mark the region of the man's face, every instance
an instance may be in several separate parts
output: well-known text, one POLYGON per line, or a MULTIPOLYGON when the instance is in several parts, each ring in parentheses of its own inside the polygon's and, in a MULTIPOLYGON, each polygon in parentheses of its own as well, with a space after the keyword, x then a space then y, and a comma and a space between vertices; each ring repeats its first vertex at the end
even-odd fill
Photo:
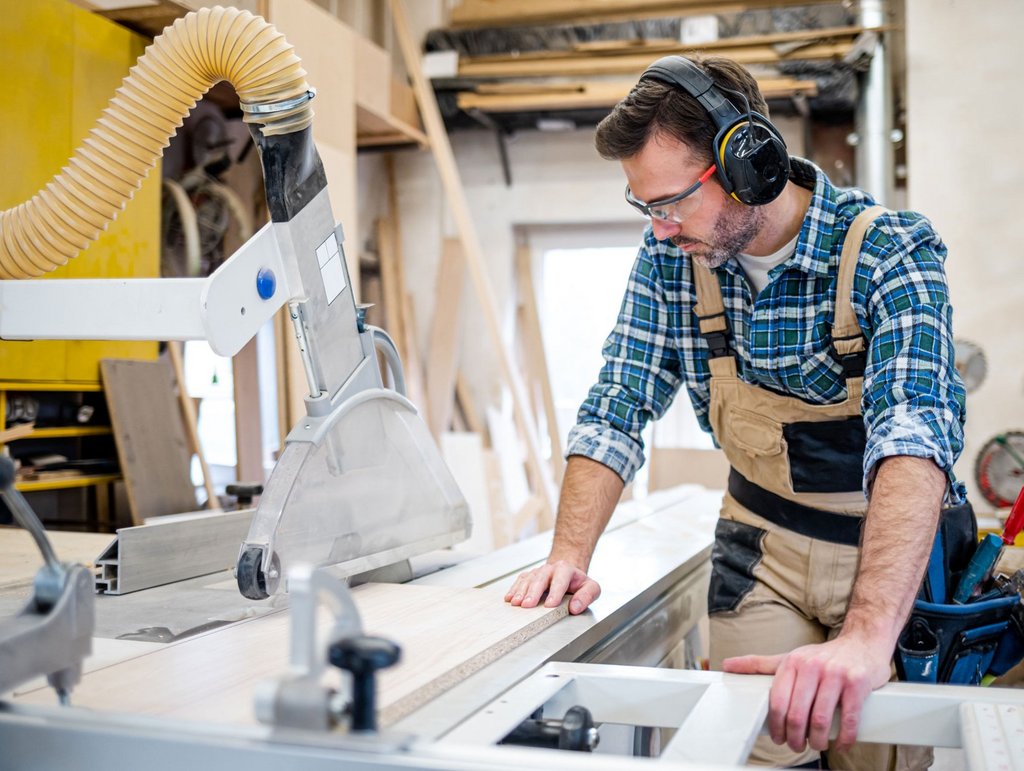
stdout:
MULTIPOLYGON (((764 214, 762 208, 741 204, 725 193, 717 179, 717 175, 713 175, 695 194, 701 196, 700 205, 680 223, 651 217, 654 236, 660 240, 668 240, 708 268, 716 268, 746 247, 762 227, 764 214)), ((692 185, 707 169, 708 165, 684 144, 663 132, 655 133, 639 153, 621 161, 632 195, 641 201, 652 202, 670 198, 692 185)))

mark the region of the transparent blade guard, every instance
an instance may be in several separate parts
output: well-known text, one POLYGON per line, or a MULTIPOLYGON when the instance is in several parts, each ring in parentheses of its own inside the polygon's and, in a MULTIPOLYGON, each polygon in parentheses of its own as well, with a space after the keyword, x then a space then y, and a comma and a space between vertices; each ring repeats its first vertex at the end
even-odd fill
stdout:
POLYGON ((471 527, 468 507, 425 425, 410 402, 398 393, 380 387, 358 392, 321 420, 307 418, 294 429, 261 499, 239 562, 239 584, 242 589, 242 567, 248 553, 261 576, 262 595, 275 594, 291 567, 300 562, 334 567, 337 573, 346 577, 467 539, 471 527), (308 440, 300 434, 304 431, 313 434, 308 440))

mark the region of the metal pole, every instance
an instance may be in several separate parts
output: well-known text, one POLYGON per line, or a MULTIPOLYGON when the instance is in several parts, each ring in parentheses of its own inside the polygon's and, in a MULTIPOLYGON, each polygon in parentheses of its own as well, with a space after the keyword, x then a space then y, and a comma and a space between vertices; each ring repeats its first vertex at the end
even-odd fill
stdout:
MULTIPOLYGON (((874 196, 880 204, 891 205, 893 196, 894 150, 891 137, 893 114, 890 58, 883 34, 879 32, 879 42, 874 53, 869 70, 864 77, 856 117, 856 129, 858 140, 856 150, 857 185, 874 196)), ((885 0, 860 0, 860 25, 866 28, 880 27, 887 23, 885 0)))

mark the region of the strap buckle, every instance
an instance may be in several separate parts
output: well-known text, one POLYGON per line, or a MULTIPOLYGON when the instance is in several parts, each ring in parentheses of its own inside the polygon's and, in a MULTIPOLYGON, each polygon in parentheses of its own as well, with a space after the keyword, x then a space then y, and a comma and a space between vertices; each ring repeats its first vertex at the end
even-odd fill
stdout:
POLYGON ((856 352, 844 355, 839 355, 833 347, 833 352, 838 362, 842 368, 846 379, 863 377, 866 367, 866 352, 856 352))
POLYGON ((703 336, 709 347, 711 358, 716 358, 733 355, 730 348, 728 335, 726 331, 714 331, 712 332, 704 333, 703 336))

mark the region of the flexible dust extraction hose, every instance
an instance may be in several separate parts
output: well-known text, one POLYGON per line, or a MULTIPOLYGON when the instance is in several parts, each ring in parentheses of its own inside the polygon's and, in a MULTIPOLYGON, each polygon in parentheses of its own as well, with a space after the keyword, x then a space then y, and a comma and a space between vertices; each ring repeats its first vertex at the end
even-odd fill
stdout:
POLYGON ((304 69, 283 35, 261 18, 239 9, 216 7, 184 15, 155 39, 127 76, 95 126, 63 170, 29 201, 0 213, 0 279, 38 277, 61 266, 93 242, 130 200, 196 102, 216 83, 226 79, 238 93, 247 122, 261 124, 264 137, 302 132, 310 126, 313 115, 304 69))

